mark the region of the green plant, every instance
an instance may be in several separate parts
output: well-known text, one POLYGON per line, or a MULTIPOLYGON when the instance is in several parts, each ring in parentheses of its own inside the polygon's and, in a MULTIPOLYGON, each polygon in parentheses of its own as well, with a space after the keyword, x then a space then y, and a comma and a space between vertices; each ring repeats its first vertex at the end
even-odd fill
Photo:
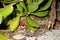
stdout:
POLYGON ((21 3, 17 4, 17 7, 23 17, 23 14, 25 14, 24 17, 25 15, 26 24, 30 30, 36 31, 39 26, 36 22, 29 17, 30 14, 33 15, 40 17, 43 17, 47 15, 49 10, 48 9, 50 6, 52 2, 52 0, 48 0, 46 4, 41 7, 39 6, 45 1, 41 0, 27 0, 28 5, 26 6, 27 5, 23 2, 19 2, 21 3))
POLYGON ((9 40, 6 36, 0 33, 0 40, 9 40))
POLYGON ((26 2, 22 1, 19 2, 16 0, 13 1, 17 3, 15 3, 16 5, 15 6, 18 8, 13 8, 13 6, 11 3, 10 5, 10 1, 12 3, 12 1, 11 1, 4 0, 3 3, 7 4, 9 2, 9 4, 8 4, 6 8, 1 8, 0 11, 0 15, 1 13, 0 18, 1 18, 0 21, 0 25, 2 22, 2 20, 4 20, 6 23, 6 25, 9 25, 9 29, 10 31, 14 31, 18 26, 19 25, 20 17, 24 16, 25 18, 26 24, 30 30, 35 31, 36 31, 39 26, 35 21, 30 18, 30 15, 34 15, 38 17, 46 17, 44 16, 48 15, 49 9, 48 9, 50 6, 52 2, 52 0, 27 0, 26 2), (3 19, 8 19, 6 20, 3 19), (44 4, 43 5, 43 3, 44 3, 44 4), (16 9, 17 9, 17 10, 16 11, 16 9), (9 11, 8 12, 8 10, 9 10, 9 11), (13 10, 14 10, 14 11, 13 12, 13 10), (9 16, 9 17, 8 18, 8 16, 9 16), (11 17, 12 16, 14 17, 11 17))

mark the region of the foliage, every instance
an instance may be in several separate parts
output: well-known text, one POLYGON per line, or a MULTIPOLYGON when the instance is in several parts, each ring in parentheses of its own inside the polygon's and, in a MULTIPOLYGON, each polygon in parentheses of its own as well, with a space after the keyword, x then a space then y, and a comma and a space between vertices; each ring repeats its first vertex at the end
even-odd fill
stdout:
POLYGON ((6 36, 0 33, 0 40, 9 40, 6 36))
POLYGON ((35 31, 36 31, 39 26, 35 21, 30 18, 30 15, 34 15, 38 17, 44 17, 48 15, 49 9, 47 9, 51 6, 52 0, 28 0, 25 2, 26 1, 13 0, 14 1, 10 0, 6 0, 2 1, 2 0, 0 2, 6 5, 5 6, 4 8, 0 8, 0 16, 1 20, 0 18, 0 24, 4 22, 1 21, 5 21, 7 26, 8 25, 10 26, 8 26, 10 31, 16 31, 14 30, 18 27, 19 23, 21 17, 24 16, 26 21, 26 24, 30 30, 35 31), (17 7, 17 8, 16 9, 16 7, 17 7), (12 16, 12 17, 11 18, 11 16, 12 16))

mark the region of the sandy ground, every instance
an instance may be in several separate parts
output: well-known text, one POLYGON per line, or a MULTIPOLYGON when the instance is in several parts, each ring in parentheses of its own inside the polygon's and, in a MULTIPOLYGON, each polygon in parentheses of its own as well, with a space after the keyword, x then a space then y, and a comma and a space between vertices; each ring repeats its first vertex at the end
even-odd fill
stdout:
POLYGON ((15 38, 17 40, 22 40, 20 39, 26 40, 60 40, 60 30, 51 30, 44 33, 45 34, 40 35, 37 37, 32 37, 22 36, 21 34, 15 35, 12 37, 15 38), (23 38, 24 38, 25 39, 23 39, 23 38))

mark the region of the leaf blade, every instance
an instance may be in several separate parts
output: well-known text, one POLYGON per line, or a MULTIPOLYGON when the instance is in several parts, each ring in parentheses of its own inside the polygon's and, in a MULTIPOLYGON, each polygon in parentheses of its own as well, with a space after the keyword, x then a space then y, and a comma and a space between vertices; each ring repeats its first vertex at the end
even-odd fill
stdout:
POLYGON ((36 28, 35 28, 30 25, 29 24, 27 21, 27 16, 26 18, 25 21, 26 19, 26 24, 29 30, 34 32, 38 29, 36 28))
POLYGON ((27 22, 28 22, 30 26, 35 27, 39 27, 39 25, 29 17, 27 17, 27 22))
POLYGON ((10 40, 6 37, 4 36, 6 35, 0 34, 0 40, 10 40))
POLYGON ((19 4, 21 3, 17 4, 17 7, 21 14, 23 13, 23 7, 19 4))
POLYGON ((32 0, 27 0, 28 4, 31 4, 32 2, 32 0))
POLYGON ((13 12, 13 6, 11 5, 9 5, 6 7, 1 11, 0 12, 4 19, 8 16, 13 12))
POLYGON ((48 0, 48 2, 42 7, 37 11, 42 11, 48 9, 50 6, 52 2, 52 0, 48 0))
POLYGON ((22 2, 24 1, 20 2, 20 4, 25 10, 27 12, 26 6, 24 2, 22 2))
POLYGON ((29 12, 33 12, 37 10, 38 6, 36 3, 31 3, 33 4, 28 5, 28 8, 29 12))
POLYGON ((18 27, 20 19, 20 15, 18 15, 14 18, 12 19, 14 20, 10 21, 9 25, 10 23, 9 27, 9 30, 12 31, 16 31, 14 30, 18 27))
POLYGON ((48 11, 44 11, 40 12, 33 13, 31 14, 39 17, 43 17, 47 15, 48 15, 48 11))

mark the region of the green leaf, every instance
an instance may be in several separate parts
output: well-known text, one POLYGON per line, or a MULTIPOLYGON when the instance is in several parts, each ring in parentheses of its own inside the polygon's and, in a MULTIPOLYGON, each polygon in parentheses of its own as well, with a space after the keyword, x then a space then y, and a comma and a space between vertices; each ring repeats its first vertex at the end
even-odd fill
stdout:
POLYGON ((47 15, 48 15, 48 11, 44 11, 40 12, 33 13, 31 14, 39 17, 43 17, 47 15))
POLYGON ((11 2, 13 0, 4 0, 4 2, 11 2))
POLYGON ((22 2, 21 0, 20 4, 25 10, 27 12, 26 6, 23 0, 22 2))
MULTIPOLYGON (((32 2, 33 3, 28 3, 28 8, 29 12, 33 12, 37 10, 39 5, 44 1, 42 0, 38 0, 38 2, 35 1, 37 0, 31 0, 32 2)), ((28 0, 28 1, 29 1, 30 0, 28 0)))
POLYGON ((29 24, 27 20, 27 16, 26 19, 26 24, 29 30, 33 31, 34 32, 38 29, 33 27, 34 26, 29 25, 29 24))
POLYGON ((24 2, 21 1, 18 5, 17 3, 17 8, 22 12, 21 10, 24 9, 26 12, 27 10, 24 2))
POLYGON ((5 2, 5 4, 17 2, 19 0, 2 0, 4 4, 5 2))
POLYGON ((11 25, 9 25, 9 30, 12 31, 16 31, 14 30, 18 27, 20 19, 20 15, 17 15, 16 17, 12 19, 12 22, 11 20, 7 23, 11 25))
POLYGON ((48 2, 37 11, 42 11, 48 9, 50 6, 52 2, 52 0, 48 0, 48 2))
POLYGON ((28 8, 29 12, 33 12, 37 10, 38 6, 36 3, 31 3, 33 4, 28 5, 28 8))
POLYGON ((27 0, 28 4, 31 4, 32 2, 32 0, 27 0))
POLYGON ((17 7, 21 14, 23 16, 27 14, 27 9, 24 3, 25 2, 19 2, 21 3, 17 4, 17 7))
POLYGON ((4 0, 3 3, 11 3, 13 1, 11 0, 4 0))
POLYGON ((44 0, 36 0, 38 4, 38 5, 42 3, 44 0))
POLYGON ((2 12, 0 9, 0 12, 2 16, 4 19, 8 16, 13 12, 13 6, 11 5, 6 6, 8 7, 3 8, 2 12))
POLYGON ((26 18, 26 19, 30 26, 35 27, 39 27, 39 25, 33 20, 29 17, 26 18))
POLYGON ((0 8, 0 12, 3 11, 4 8, 0 8))
POLYGON ((0 13, 0 25, 2 22, 2 15, 0 13))
POLYGON ((7 23, 7 25, 10 25, 12 22, 11 18, 7 23))
POLYGON ((9 40, 6 36, 0 33, 0 40, 9 40))
POLYGON ((21 3, 17 4, 17 7, 21 14, 23 13, 23 7, 19 4, 21 3))

